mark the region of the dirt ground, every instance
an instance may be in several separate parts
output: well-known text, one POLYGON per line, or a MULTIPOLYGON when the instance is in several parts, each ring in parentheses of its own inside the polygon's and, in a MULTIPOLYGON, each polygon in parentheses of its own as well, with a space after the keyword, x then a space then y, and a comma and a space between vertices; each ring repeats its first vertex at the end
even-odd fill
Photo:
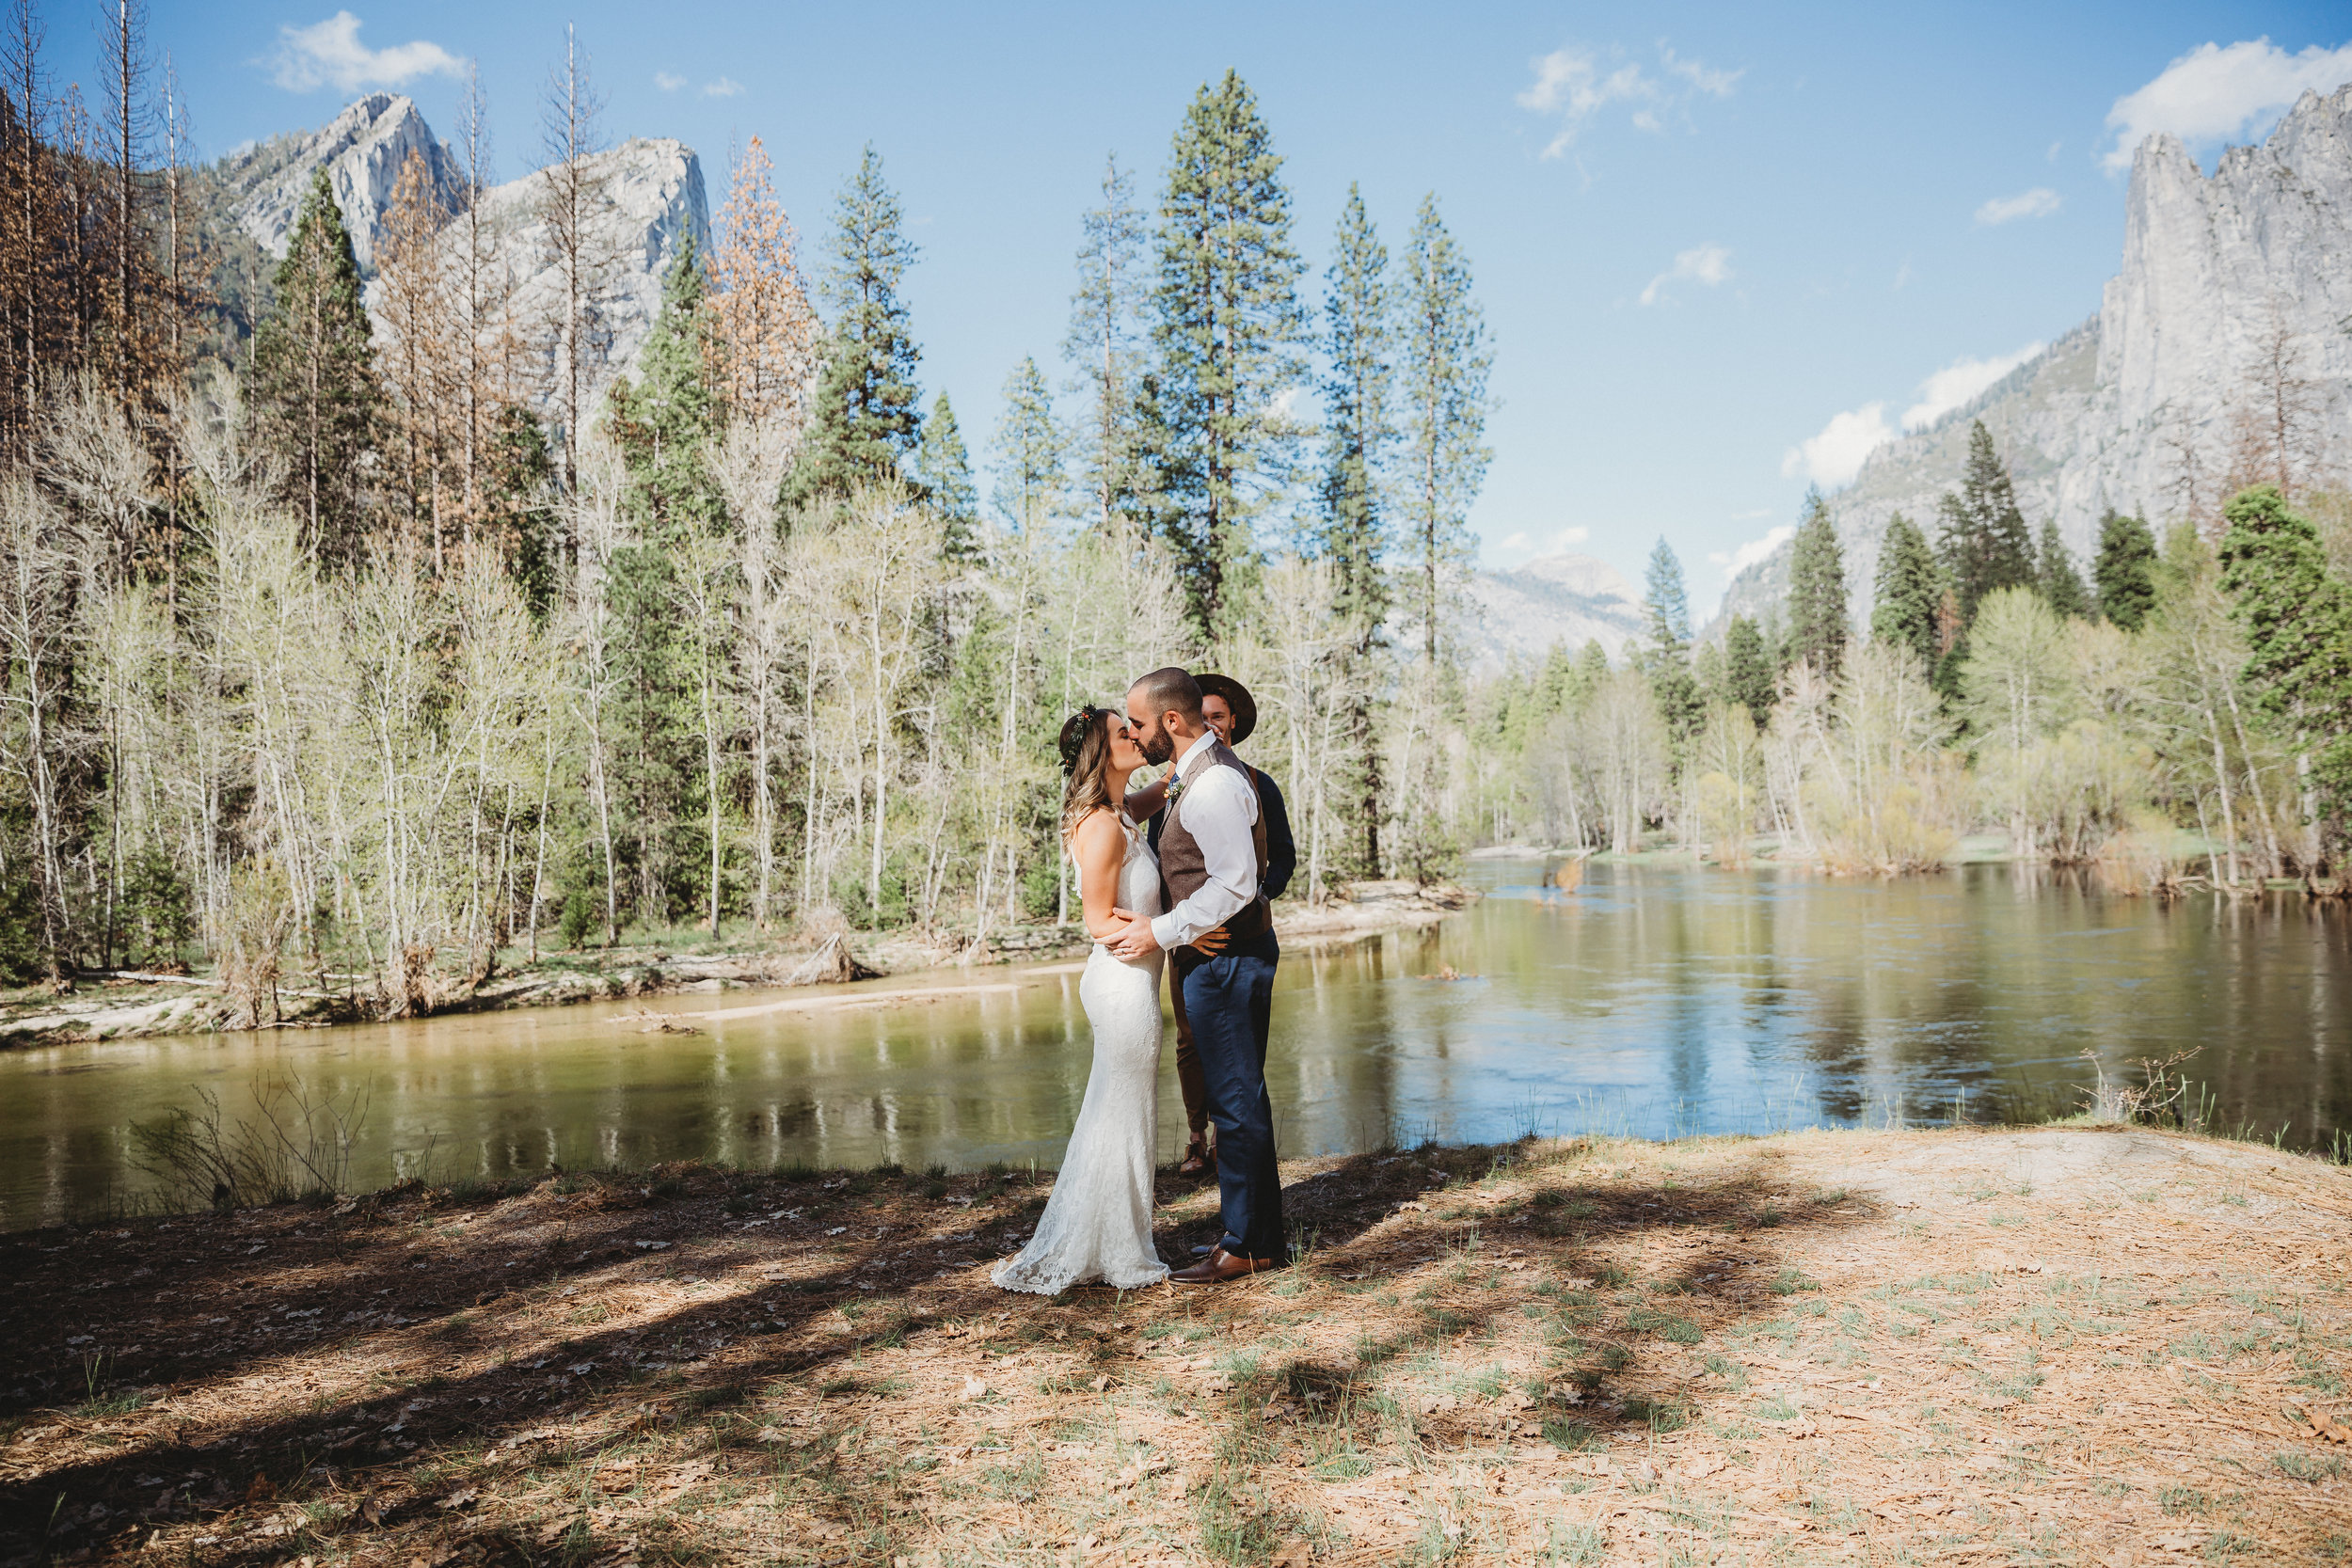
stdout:
MULTIPOLYGON (((9 1330, 0 1354, 0 1559, 220 1564, 691 1564, 2091 1563, 2352 1561, 2345 1378, 2352 1370, 2352 1172, 2263 1148, 2143 1131, 2063 1128, 1431 1148, 1286 1165, 1297 1265, 1236 1287, 1019 1298, 991 1289, 986 1266, 1028 1233, 1051 1180, 1007 1173, 734 1173, 698 1168, 552 1178, 510 1193, 402 1190, 366 1201, 0 1237, 9 1330)), ((1165 1178, 1159 1243, 1170 1259, 1214 1233, 1212 1190, 1165 1178)))

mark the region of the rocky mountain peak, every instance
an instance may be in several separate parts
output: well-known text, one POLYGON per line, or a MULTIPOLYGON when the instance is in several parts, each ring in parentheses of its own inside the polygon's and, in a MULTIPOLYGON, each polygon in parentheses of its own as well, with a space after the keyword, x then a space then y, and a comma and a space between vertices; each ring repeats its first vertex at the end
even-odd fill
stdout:
POLYGON ((461 205, 463 185, 454 154, 434 135, 414 102, 403 94, 374 93, 350 103, 326 127, 293 142, 231 210, 232 220, 272 258, 282 258, 317 168, 326 166, 362 272, 373 271, 375 243, 389 211, 399 174, 412 153, 423 157, 439 203, 453 213, 461 205))

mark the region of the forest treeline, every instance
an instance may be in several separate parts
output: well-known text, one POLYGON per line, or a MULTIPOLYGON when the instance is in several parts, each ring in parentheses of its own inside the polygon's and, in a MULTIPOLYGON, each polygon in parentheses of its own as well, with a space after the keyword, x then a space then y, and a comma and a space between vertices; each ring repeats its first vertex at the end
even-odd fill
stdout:
POLYGON ((2352 497, 2311 483, 2284 447, 2243 442, 2235 493, 2208 519, 2182 515, 2158 537, 2144 517, 2106 513, 2086 574, 2050 524, 2030 531, 1992 435, 1977 421, 1959 486, 1942 499, 1932 534, 1899 513, 1891 517, 1867 602, 1856 616, 1827 505, 1812 495, 1792 541, 1789 599, 1770 626, 1741 615, 1694 652, 1681 565, 1661 539, 1646 573, 1648 631, 1614 668, 1597 644, 1485 684, 1472 699, 1477 834, 1626 851, 1665 840, 1726 864, 1744 864, 1767 835, 1778 853, 1846 872, 1890 873, 1942 865, 1966 832, 1996 829, 2022 859, 2105 867, 2111 886, 2173 890, 2197 859, 2224 885, 2286 876, 2330 878, 2344 850, 2352 776, 2352 497))
POLYGON ((430 1007, 538 946, 664 939, 679 926, 805 935, 902 926, 969 942, 1072 909, 1050 741, 1064 712, 1161 663, 1216 664, 1251 684, 1264 715, 1250 752, 1285 780, 1309 896, 1367 874, 1437 875, 1455 851, 1469 709, 1454 642, 1468 509, 1485 476, 1489 343, 1466 259, 1429 197, 1394 252, 1353 189, 1318 268, 1308 261, 1272 134, 1248 86, 1229 71, 1186 105, 1149 198, 1115 160, 1079 224, 1069 329, 1057 356, 1011 366, 979 464, 945 393, 927 398, 904 277, 920 260, 878 152, 866 150, 805 259, 756 137, 737 159, 707 247, 689 235, 666 271, 660 316, 627 376, 613 373, 608 304, 620 258, 599 252, 601 131, 585 54, 568 35, 546 98, 528 291, 480 200, 490 181, 482 89, 469 83, 455 141, 456 194, 415 158, 401 173, 365 278, 322 171, 264 287, 221 289, 221 253, 186 215, 183 134, 140 60, 137 8, 107 7, 124 67, 104 136, 46 93, 31 9, 20 3, 9 44, 0 274, 10 328, 0 533, 0 968, 15 977, 213 961, 262 1014, 280 971, 400 1013, 430 1007))

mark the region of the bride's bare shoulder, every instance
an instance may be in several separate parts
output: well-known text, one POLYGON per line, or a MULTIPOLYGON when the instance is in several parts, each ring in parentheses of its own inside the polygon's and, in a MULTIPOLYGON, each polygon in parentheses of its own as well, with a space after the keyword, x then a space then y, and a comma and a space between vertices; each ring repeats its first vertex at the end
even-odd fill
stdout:
POLYGON ((1106 854, 1116 846, 1123 847, 1124 832, 1116 812, 1106 809, 1096 809, 1081 819, 1072 833, 1073 846, 1082 856, 1089 853, 1106 854))

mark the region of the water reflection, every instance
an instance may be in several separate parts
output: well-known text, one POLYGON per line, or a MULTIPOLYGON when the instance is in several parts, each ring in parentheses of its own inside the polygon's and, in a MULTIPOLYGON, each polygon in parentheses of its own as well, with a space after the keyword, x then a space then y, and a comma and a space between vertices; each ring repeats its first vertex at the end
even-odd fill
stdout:
MULTIPOLYGON (((1489 898, 1438 929, 1288 957, 1281 973, 1270 1069, 1286 1152, 1332 1152, 1425 1136, 1470 1140, 1594 1129, 1652 1135, 1867 1120, 2043 1116, 2074 1106, 2090 1050, 2114 1073, 2137 1058, 2201 1048, 2190 1068, 2227 1120, 2324 1145, 2347 1111, 2345 911, 2296 897, 2159 903, 2106 896, 2075 878, 1987 866, 1884 884, 1661 865, 1597 865, 1575 894, 1543 889, 1532 863, 1480 867, 1489 898)), ((421 1168, 495 1175, 697 1156, 758 1164, 1055 1163, 1085 1087, 1089 1045, 1072 965, 866 986, 914 996, 866 1006, 761 1011, 776 997, 740 991, 662 1004, 702 1024, 702 1035, 643 1034, 630 1004, 304 1033, 62 1047, 0 1058, 0 1088, 14 1114, 0 1131, 0 1222, 14 1227, 82 1212, 142 1186, 127 1129, 212 1088, 233 1113, 258 1080, 297 1073, 313 1093, 368 1099, 353 1177, 367 1185, 421 1168)), ((1170 1059, 1159 1106, 1163 1158, 1173 1158, 1183 1135, 1170 1059)))

